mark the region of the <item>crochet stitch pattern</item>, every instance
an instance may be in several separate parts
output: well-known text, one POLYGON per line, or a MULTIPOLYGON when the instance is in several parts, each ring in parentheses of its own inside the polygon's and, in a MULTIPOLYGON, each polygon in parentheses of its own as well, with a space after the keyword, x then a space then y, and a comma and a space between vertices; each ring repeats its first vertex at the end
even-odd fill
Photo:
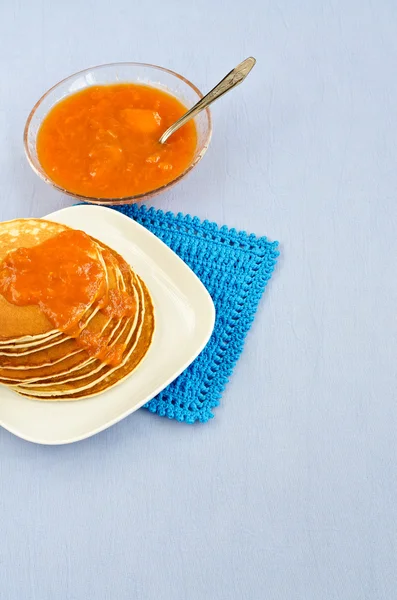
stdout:
POLYGON ((112 207, 132 218, 152 232, 171 248, 196 274, 210 293, 216 309, 216 319, 214 331, 206 347, 191 365, 171 384, 145 406, 150 412, 186 423, 206 422, 214 416, 212 410, 218 405, 225 386, 242 351, 246 335, 252 323, 261 297, 274 269, 279 254, 277 250, 278 242, 269 242, 266 237, 258 237, 241 232, 187 215, 172 213, 136 205, 112 207))

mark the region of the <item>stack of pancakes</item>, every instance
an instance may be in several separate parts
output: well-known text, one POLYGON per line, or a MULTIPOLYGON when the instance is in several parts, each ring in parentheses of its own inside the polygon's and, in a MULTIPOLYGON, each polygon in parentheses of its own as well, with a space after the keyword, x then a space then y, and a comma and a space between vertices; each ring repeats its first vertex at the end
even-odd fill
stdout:
MULTIPOLYGON (((8 300, 0 293, 0 383, 27 397, 38 400, 77 400, 92 396, 108 389, 124 380, 139 364, 149 349, 154 331, 154 312, 150 295, 144 283, 122 257, 102 243, 90 238, 94 245, 97 260, 104 270, 106 285, 102 286, 90 303, 78 307, 78 328, 65 330, 54 327, 54 322, 42 309, 39 303, 21 306, 8 300), (117 310, 107 311, 109 299, 118 294, 130 299, 134 310, 127 315, 117 310), (95 354, 89 344, 90 340, 106 340, 106 352, 95 354)), ((21 219, 0 224, 0 271, 13 252, 21 248, 31 249, 70 229, 63 225, 39 219, 21 219)))

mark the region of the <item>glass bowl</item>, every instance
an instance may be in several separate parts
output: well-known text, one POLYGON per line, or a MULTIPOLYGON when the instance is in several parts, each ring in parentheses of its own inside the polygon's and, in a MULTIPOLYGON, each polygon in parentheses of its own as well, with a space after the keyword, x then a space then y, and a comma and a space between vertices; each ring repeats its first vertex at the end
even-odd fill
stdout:
POLYGON ((102 65, 87 69, 72 75, 61 81, 46 92, 33 108, 27 120, 24 132, 24 147, 30 165, 39 177, 58 190, 81 201, 97 204, 128 204, 152 197, 170 188, 183 178, 194 168, 204 155, 210 142, 212 131, 211 115, 209 109, 204 110, 194 118, 197 131, 197 145, 192 161, 183 173, 170 182, 158 188, 132 196, 111 198, 90 197, 77 194, 69 191, 56 184, 43 169, 38 159, 36 144, 37 140, 37 135, 43 120, 53 106, 67 96, 90 86, 120 83, 138 83, 150 85, 170 93, 176 97, 189 109, 204 96, 192 83, 182 76, 170 70, 157 66, 148 64, 132 63, 117 63, 102 65))

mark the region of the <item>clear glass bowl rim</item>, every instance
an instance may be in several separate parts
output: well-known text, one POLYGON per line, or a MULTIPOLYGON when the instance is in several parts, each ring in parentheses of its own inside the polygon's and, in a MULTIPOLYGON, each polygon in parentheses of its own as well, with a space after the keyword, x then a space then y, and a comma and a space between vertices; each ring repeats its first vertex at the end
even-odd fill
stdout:
POLYGON ((189 86, 196 92, 200 100, 203 96, 202 92, 191 82, 188 79, 176 72, 167 68, 148 63, 134 62, 124 62, 106 63, 87 68, 76 72, 59 81, 50 88, 41 96, 32 109, 27 119, 25 126, 23 139, 25 152, 28 162, 35 173, 45 182, 61 192, 68 195, 88 203, 107 204, 124 204, 133 203, 142 199, 156 195, 166 190, 174 185, 188 174, 198 163, 204 155, 209 145, 212 134, 212 120, 209 108, 205 109, 208 121, 208 133, 201 150, 189 166, 177 177, 166 184, 152 190, 138 194, 130 196, 111 198, 107 198, 84 196, 70 191, 58 185, 54 182, 45 174, 44 170, 39 170, 33 162, 28 142, 28 135, 30 124, 36 111, 47 96, 62 84, 80 75, 83 75, 95 70, 108 67, 113 68, 129 66, 134 67, 143 67, 156 69, 167 73, 179 79, 189 86))

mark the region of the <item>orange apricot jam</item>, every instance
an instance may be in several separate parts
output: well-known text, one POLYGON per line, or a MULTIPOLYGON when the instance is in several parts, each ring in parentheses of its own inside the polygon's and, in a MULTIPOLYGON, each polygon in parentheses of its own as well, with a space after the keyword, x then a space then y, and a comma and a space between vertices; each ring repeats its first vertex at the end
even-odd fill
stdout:
POLYGON ((55 327, 63 332, 74 326, 96 298, 106 290, 106 273, 99 260, 95 244, 88 235, 81 231, 67 230, 33 247, 16 249, 7 254, 0 266, 0 292, 8 302, 18 306, 37 305, 55 327))
POLYGON ((124 292, 119 290, 111 289, 108 294, 108 304, 101 310, 105 315, 109 317, 121 319, 125 316, 132 316, 136 313, 137 305, 134 297, 130 296, 127 292, 124 292))
POLYGON ((163 132, 188 110, 176 97, 154 87, 138 84, 123 84, 92 86, 69 96, 55 105, 44 119, 37 136, 37 151, 39 160, 44 170, 55 183, 66 190, 83 196, 102 198, 120 198, 152 191, 177 178, 192 162, 197 142, 197 132, 193 121, 189 122, 176 132, 162 145, 158 141, 163 132))
POLYGON ((96 333, 91 332, 85 329, 81 333, 77 339, 76 337, 77 344, 85 350, 91 356, 98 359, 103 363, 113 366, 116 366, 120 364, 122 360, 125 348, 125 344, 119 343, 110 343, 109 337, 96 333))

